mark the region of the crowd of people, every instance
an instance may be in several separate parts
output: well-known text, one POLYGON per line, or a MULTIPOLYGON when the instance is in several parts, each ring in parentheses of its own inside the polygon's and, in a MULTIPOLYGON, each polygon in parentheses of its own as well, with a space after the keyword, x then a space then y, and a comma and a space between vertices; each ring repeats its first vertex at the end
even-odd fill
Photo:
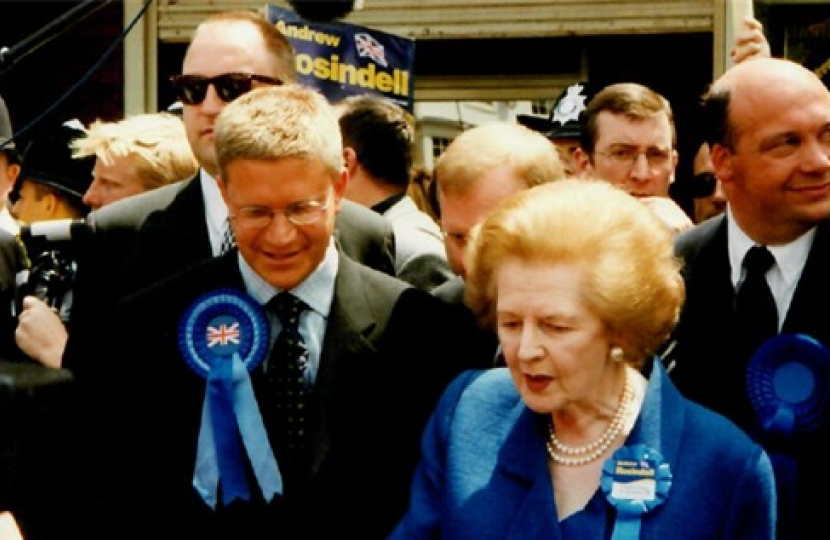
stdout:
POLYGON ((830 435, 830 333, 823 323, 830 201, 830 91, 813 73, 793 61, 772 57, 760 23, 749 17, 732 50, 733 63, 703 94, 688 156, 679 150, 673 107, 658 91, 633 81, 618 81, 583 97, 584 83, 567 89, 568 118, 490 122, 467 129, 453 139, 430 172, 414 167, 414 121, 402 107, 375 95, 361 95, 330 103, 317 90, 298 85, 293 47, 277 28, 254 11, 226 11, 209 16, 196 29, 172 84, 182 108, 83 125, 71 121, 44 131, 22 150, 0 100, 0 301, 18 309, 0 314, 2 359, 70 376, 58 407, 62 426, 49 459, 22 461, 14 482, 0 483, 0 539, 224 538, 405 539, 569 538, 806 539, 823 526, 817 494, 830 479, 819 445, 830 435), (17 240, 21 225, 81 219, 90 232, 71 262, 71 291, 60 310, 35 293, 18 299, 21 277, 31 272, 32 256, 17 240), (18 483, 27 483, 25 499, 14 498, 18 483))

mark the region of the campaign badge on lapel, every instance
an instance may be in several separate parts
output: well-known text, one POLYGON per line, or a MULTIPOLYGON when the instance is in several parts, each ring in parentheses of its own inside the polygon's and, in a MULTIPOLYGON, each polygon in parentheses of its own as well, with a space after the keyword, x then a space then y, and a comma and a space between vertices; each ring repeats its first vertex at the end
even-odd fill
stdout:
POLYGON ((601 487, 607 499, 616 509, 617 513, 611 540, 637 540, 640 535, 642 515, 662 504, 666 499, 672 483, 672 476, 669 464, 664 462, 662 455, 656 450, 642 444, 621 447, 603 465, 601 487))
POLYGON ((215 509, 221 482, 222 503, 226 505, 236 499, 250 500, 250 494, 245 472, 245 454, 252 467, 264 498, 269 501, 282 490, 282 479, 268 439, 251 383, 250 372, 263 362, 269 347, 269 326, 262 308, 253 298, 235 289, 220 289, 201 296, 189 307, 180 321, 178 334, 180 350, 188 366, 207 381, 202 411, 193 484, 206 504, 215 509))

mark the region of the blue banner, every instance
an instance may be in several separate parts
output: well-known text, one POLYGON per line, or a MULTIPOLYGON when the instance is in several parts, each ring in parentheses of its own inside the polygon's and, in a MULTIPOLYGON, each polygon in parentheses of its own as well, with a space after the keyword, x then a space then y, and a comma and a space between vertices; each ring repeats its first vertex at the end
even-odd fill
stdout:
POLYGON ((342 22, 324 23, 307 21, 293 11, 272 5, 267 5, 267 18, 289 39, 296 51, 296 65, 300 83, 317 89, 332 103, 346 96, 371 93, 378 94, 390 99, 411 113, 413 109, 414 79, 413 75, 415 44, 414 40, 342 22))

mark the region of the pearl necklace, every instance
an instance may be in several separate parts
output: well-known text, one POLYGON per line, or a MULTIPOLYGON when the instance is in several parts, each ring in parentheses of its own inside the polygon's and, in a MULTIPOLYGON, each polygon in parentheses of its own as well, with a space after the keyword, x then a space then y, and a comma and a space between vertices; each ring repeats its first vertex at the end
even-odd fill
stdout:
POLYGON ((607 429, 598 439, 586 445, 574 447, 566 445, 556 438, 552 421, 549 427, 549 439, 546 444, 548 453, 555 462, 568 466, 577 466, 586 464, 594 461, 604 454, 622 431, 625 423, 627 409, 634 396, 634 389, 627 375, 619 405, 607 429))

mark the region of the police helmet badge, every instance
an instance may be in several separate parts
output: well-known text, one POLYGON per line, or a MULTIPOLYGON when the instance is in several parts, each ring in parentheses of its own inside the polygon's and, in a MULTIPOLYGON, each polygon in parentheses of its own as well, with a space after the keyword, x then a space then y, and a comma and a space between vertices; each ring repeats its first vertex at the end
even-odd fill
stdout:
POLYGON ((581 84, 577 83, 566 88, 566 92, 555 106, 552 121, 557 122, 563 125, 570 121, 578 122, 580 114, 585 110, 587 97, 581 93, 586 88, 581 84))

